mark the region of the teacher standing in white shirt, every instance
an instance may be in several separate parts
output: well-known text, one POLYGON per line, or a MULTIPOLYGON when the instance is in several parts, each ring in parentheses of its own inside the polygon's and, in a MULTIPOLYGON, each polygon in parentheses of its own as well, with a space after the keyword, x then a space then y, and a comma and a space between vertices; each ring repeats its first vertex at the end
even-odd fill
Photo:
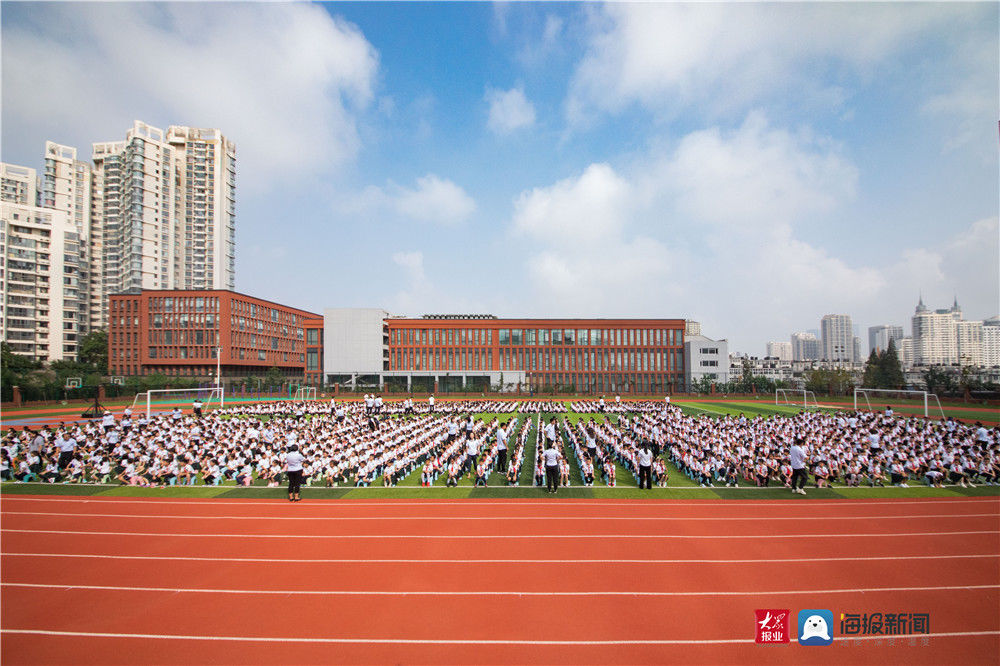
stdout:
POLYGON ((289 496, 289 501, 300 501, 300 490, 303 474, 303 468, 304 456, 298 451, 298 446, 293 444, 285 457, 286 470, 289 482, 288 492, 289 496))

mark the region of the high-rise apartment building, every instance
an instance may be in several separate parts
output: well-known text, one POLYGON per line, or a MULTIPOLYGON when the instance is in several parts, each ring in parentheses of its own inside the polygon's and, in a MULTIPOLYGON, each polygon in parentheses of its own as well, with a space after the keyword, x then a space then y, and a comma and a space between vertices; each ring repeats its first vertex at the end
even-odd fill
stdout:
POLYGON ((982 329, 982 342, 981 365, 988 368, 1000 367, 1000 317, 994 317, 984 321, 982 329))
POLYGON ((854 362, 854 338, 852 321, 850 315, 830 314, 821 318, 821 355, 823 360, 834 362, 854 362))
POLYGON ((820 342, 814 334, 805 332, 798 332, 791 335, 791 340, 793 360, 798 361, 819 360, 820 356, 820 342))
POLYGON ((235 148, 218 130, 172 126, 165 131, 137 121, 123 142, 95 143, 93 147, 95 170, 95 213, 103 230, 103 281, 105 294, 139 291, 143 289, 233 289, 235 285, 235 148))
POLYGON ((0 273, 0 292, 3 301, 0 307, 0 338, 7 342, 14 353, 51 361, 77 356, 80 331, 80 241, 76 226, 65 212, 26 204, 5 201, 0 203, 0 259, 3 269, 0 273))
POLYGON ((77 159, 77 149, 48 141, 45 148, 45 162, 38 198, 38 206, 64 212, 75 227, 79 240, 79 334, 85 334, 91 327, 99 328, 101 324, 99 313, 95 320, 90 311, 91 304, 99 301, 100 284, 94 281, 91 274, 95 264, 100 264, 100 255, 92 254, 90 245, 91 223, 91 169, 89 163, 77 159))
POLYGON ((958 337, 956 323, 962 319, 962 312, 956 301, 952 308, 932 311, 924 305, 921 297, 911 321, 913 336, 913 365, 950 365, 958 363, 958 337))
POLYGON ((766 350, 766 357, 775 358, 782 361, 793 361, 793 351, 791 342, 780 342, 772 341, 767 343, 766 350))
POLYGON ((38 183, 35 169, 27 167, 4 163, 0 163, 0 200, 7 202, 25 205, 36 205, 38 183))
POLYGON ((874 350, 878 353, 884 352, 888 347, 890 341, 897 341, 896 347, 898 351, 898 341, 904 337, 903 332, 903 327, 894 325, 876 325, 868 328, 869 346, 869 351, 874 350))
POLYGON ((956 329, 957 351, 959 365, 979 367, 982 363, 983 341, 983 321, 961 320, 955 323, 956 329))

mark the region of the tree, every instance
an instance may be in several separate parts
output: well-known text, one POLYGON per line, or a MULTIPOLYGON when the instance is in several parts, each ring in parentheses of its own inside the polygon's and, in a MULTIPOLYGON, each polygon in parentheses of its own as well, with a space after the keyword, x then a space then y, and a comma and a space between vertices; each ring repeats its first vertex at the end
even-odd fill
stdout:
POLYGON ((931 393, 945 394, 954 390, 954 382, 950 374, 943 369, 938 367, 932 367, 923 373, 923 378, 926 386, 926 390, 931 393))
POLYGON ((279 387, 285 382, 285 378, 281 370, 276 367, 271 367, 267 372, 265 376, 265 385, 269 387, 279 387))
POLYGON ((901 365, 895 347, 894 340, 890 340, 888 347, 879 357, 879 387, 889 389, 900 389, 904 387, 905 380, 901 365))
POLYGON ((80 341, 78 357, 80 361, 93 367, 96 371, 102 375, 107 375, 108 371, 108 335, 106 330, 100 329, 96 329, 85 335, 80 341))
POLYGON ((881 383, 880 369, 881 361, 879 356, 873 347, 866 363, 862 382, 862 386, 866 388, 879 388, 881 383))
POLYGON ((826 369, 822 368, 816 368, 806 373, 806 388, 816 393, 822 393, 828 395, 844 395, 854 387, 853 377, 850 371, 843 368, 826 369))
POLYGON ((974 390, 982 390, 984 384, 977 375, 975 368, 967 365, 962 367, 959 379, 959 385, 963 393, 963 400, 970 403, 972 399, 971 392, 974 390))

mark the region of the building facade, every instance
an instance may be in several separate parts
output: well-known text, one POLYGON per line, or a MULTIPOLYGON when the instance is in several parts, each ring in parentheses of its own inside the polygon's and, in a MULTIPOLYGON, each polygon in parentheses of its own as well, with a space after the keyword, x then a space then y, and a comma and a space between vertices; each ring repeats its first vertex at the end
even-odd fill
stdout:
POLYGON ((31 206, 37 205, 38 182, 36 170, 28 167, 4 163, 0 163, 0 201, 31 206))
MULTIPOLYGON (((306 363, 306 323, 321 320, 317 314, 227 290, 145 290, 138 293, 112 295, 109 300, 109 325, 108 329, 109 369, 112 375, 128 376, 160 373, 170 376, 183 376, 214 380, 218 366, 223 379, 266 374, 270 368, 278 368, 286 377, 304 379, 306 363)), ((317 333, 315 340, 322 341, 322 335, 317 333)))
POLYGON ((38 196, 38 205, 63 212, 73 224, 79 239, 80 250, 78 267, 79 295, 79 331, 82 336, 92 328, 101 328, 101 312, 91 313, 91 306, 100 302, 100 270, 93 276, 94 264, 100 264, 100 255, 92 255, 90 237, 92 227, 90 219, 91 211, 90 200, 92 189, 90 164, 77 159, 77 152, 75 148, 48 141, 45 147, 44 169, 38 196))
POLYGON ((133 292, 144 289, 233 289, 235 285, 235 146, 217 130, 170 126, 167 131, 136 121, 123 142, 93 143, 95 200, 94 215, 102 230, 104 290, 106 294, 133 292))
POLYGON ((5 201, 0 203, 0 256, 2 263, 0 275, 0 337, 9 344, 13 353, 47 361, 74 359, 78 352, 81 322, 80 241, 75 225, 64 212, 36 206, 5 201))
POLYGON ((807 361, 820 359, 820 342, 814 334, 806 332, 798 332, 791 335, 791 341, 793 357, 793 361, 807 361))
POLYGON ((922 366, 939 365, 953 365, 959 362, 957 322, 962 319, 962 313, 956 301, 952 308, 946 309, 931 310, 924 305, 921 298, 911 319, 913 338, 914 365, 922 366))
POLYGON ((994 317, 984 321, 982 329, 982 342, 981 365, 986 368, 1000 368, 1000 317, 994 317))
POLYGON ((896 341, 896 347, 899 348, 899 342, 904 336, 902 326, 890 325, 876 325, 868 328, 869 353, 873 349, 878 353, 884 352, 888 347, 890 341, 896 341))
POLYGON ((729 381, 731 375, 729 360, 728 341, 724 339, 716 341, 701 334, 684 336, 684 359, 685 379, 684 390, 691 392, 695 390, 695 386, 706 379, 717 384, 723 384, 729 381))
POLYGON ((825 361, 851 363, 855 362, 854 353, 855 346, 852 321, 850 315, 834 314, 829 314, 822 317, 821 322, 821 359, 825 361))
POLYGON ((767 357, 789 362, 793 360, 793 354, 792 343, 790 342, 771 341, 767 343, 766 352, 767 357))
POLYGON ((426 315, 420 318, 393 316, 378 309, 329 309, 324 311, 325 351, 324 367, 327 383, 383 385, 388 381, 407 390, 455 390, 491 387, 508 391, 562 387, 584 392, 661 393, 682 390, 684 379, 684 319, 502 319, 489 315, 426 315))

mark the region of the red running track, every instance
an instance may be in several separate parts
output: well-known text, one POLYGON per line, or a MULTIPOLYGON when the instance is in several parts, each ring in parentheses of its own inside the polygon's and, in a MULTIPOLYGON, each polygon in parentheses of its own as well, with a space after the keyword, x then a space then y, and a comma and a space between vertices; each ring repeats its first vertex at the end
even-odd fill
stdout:
POLYGON ((0 508, 2 535, 2 663, 641 663, 999 663, 1000 645, 1000 501, 996 498, 784 502, 666 501, 355 501, 303 502, 3 496, 0 508), (789 645, 754 645, 754 609, 790 609, 822 608, 834 611, 833 645, 817 648, 789 645), (929 613, 930 635, 856 640, 839 636, 839 613, 929 613))

